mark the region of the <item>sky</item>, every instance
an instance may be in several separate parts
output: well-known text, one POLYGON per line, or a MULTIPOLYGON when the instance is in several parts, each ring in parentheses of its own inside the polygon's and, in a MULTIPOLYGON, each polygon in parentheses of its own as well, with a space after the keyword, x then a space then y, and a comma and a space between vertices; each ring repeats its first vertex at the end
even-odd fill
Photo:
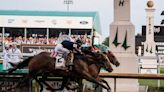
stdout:
MULTIPOLYGON (((110 35, 109 32, 110 25, 113 21, 113 1, 115 0, 73 0, 73 4, 69 6, 69 10, 72 11, 92 11, 96 12, 95 11, 99 13, 101 26, 103 40, 110 35)), ((64 0, 0 0, 0 10, 22 10, 41 11, 67 11, 67 5, 63 4, 64 0)), ((141 26, 146 24, 146 11, 145 13, 146 4, 147 0, 131 0, 131 20, 132 22, 135 26, 135 33, 141 33, 141 26)), ((155 25, 160 25, 161 20, 164 19, 164 16, 161 16, 161 13, 164 9, 164 5, 163 7, 164 1, 164 0, 154 0, 155 2, 155 6, 156 12, 155 10, 155 15, 154 19, 155 25)))

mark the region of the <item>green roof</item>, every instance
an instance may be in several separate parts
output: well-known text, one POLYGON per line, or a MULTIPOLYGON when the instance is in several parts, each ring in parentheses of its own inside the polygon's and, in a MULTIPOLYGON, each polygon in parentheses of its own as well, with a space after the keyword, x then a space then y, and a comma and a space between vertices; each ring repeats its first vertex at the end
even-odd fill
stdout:
POLYGON ((16 10, 0 10, 0 15, 10 15, 14 16, 12 15, 19 16, 63 16, 78 17, 92 17, 93 19, 94 25, 93 25, 95 30, 99 33, 101 34, 101 29, 100 25, 99 14, 96 12, 69 12, 55 11, 30 11, 16 10))

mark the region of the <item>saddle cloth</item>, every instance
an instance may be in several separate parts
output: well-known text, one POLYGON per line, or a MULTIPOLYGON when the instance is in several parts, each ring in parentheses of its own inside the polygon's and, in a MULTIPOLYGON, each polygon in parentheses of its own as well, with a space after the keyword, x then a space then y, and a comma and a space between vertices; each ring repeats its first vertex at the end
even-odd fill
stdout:
POLYGON ((65 59, 59 56, 56 56, 55 68, 57 69, 61 69, 66 67, 65 64, 66 61, 64 60, 65 59))

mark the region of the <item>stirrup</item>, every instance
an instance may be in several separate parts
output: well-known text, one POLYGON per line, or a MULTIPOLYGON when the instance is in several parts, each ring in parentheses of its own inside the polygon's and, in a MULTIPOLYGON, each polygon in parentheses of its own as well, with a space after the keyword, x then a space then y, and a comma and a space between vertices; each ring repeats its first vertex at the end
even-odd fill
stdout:
POLYGON ((67 65, 72 66, 74 65, 72 61, 67 65))

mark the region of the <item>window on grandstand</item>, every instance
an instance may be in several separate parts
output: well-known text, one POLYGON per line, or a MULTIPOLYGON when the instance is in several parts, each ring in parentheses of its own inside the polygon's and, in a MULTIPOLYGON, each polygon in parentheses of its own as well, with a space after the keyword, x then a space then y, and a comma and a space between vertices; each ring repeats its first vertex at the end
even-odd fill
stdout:
POLYGON ((50 28, 49 31, 49 37, 59 37, 60 34, 67 34, 68 36, 69 32, 69 29, 60 29, 50 28))
POLYGON ((85 34, 90 35, 91 35, 91 30, 89 29, 72 29, 71 32, 72 35, 87 35, 85 34))
POLYGON ((42 38, 46 37, 46 33, 47 29, 45 28, 27 28, 27 35, 28 39, 30 37, 42 38))
POLYGON ((24 35, 24 28, 13 28, 7 27, 5 28, 5 32, 4 36, 7 37, 19 37, 19 36, 23 37, 24 35))

